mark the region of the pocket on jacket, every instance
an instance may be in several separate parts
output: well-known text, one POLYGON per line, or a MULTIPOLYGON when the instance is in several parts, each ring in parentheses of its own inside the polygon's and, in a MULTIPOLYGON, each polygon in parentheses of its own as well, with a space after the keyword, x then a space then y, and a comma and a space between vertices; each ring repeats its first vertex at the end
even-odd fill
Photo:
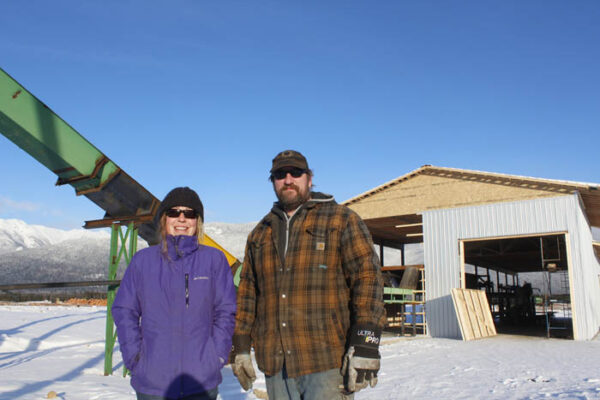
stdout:
POLYGON ((253 237, 250 243, 250 247, 252 252, 253 257, 255 257, 255 258, 261 255, 262 251, 264 251, 265 246, 267 243, 267 238, 265 233, 264 231, 253 237))
POLYGON ((212 300, 213 296, 211 276, 207 275, 204 273, 189 274, 188 291, 188 296, 187 303, 189 307, 194 307, 192 309, 198 312, 209 312, 209 306, 212 305, 212 300))
POLYGON ((336 348, 345 343, 345 340, 341 336, 342 329, 337 319, 334 320, 334 315, 328 307, 320 307, 310 310, 308 309, 303 321, 301 332, 311 338, 311 342, 314 347, 321 347, 324 349, 331 348, 331 346, 336 348))
POLYGON ((340 341, 340 342, 345 343, 346 339, 346 334, 347 334, 344 330, 344 324, 341 320, 337 313, 333 308, 331 311, 331 321, 334 326, 334 329, 340 341))
POLYGON ((335 227, 326 227, 308 226, 307 229, 309 244, 304 248, 317 257, 318 264, 324 264, 326 265, 336 261, 339 257, 339 243, 340 239, 339 230, 335 227))
POLYGON ((301 249, 309 256, 309 265, 313 267, 323 268, 324 272, 327 268, 328 256, 334 243, 331 242, 330 238, 329 229, 323 228, 308 227, 306 231, 308 234, 306 238, 307 242, 301 245, 301 249))
POLYGON ((216 347, 214 341, 212 337, 209 337, 207 345, 205 347, 205 354, 207 354, 211 360, 212 364, 213 365, 215 370, 220 371, 222 364, 216 351, 216 347))
POLYGON ((142 374, 143 370, 142 368, 145 363, 145 341, 144 343, 143 339, 140 347, 140 351, 136 357, 137 357, 137 361, 132 370, 131 371, 132 375, 138 375, 138 376, 142 374))
POLYGON ((255 264, 258 262, 262 262, 263 258, 264 249, 266 248, 266 244, 260 241, 253 241, 250 243, 250 247, 252 258, 255 264))

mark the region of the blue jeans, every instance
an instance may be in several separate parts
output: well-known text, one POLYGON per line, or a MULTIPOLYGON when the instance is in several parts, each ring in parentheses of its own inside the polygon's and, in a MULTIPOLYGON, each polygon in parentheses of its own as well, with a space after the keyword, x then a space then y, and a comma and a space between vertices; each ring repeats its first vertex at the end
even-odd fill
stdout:
POLYGON ((266 380, 266 384, 269 400, 332 400, 336 399, 343 400, 351 400, 354 398, 353 394, 349 395, 345 395, 340 387, 343 385, 343 378, 338 369, 333 369, 292 378, 288 377, 284 364, 283 370, 272 376, 265 376, 266 380))
POLYGON ((174 399, 161 396, 144 394, 136 391, 137 400, 216 400, 218 395, 218 387, 211 390, 204 392, 196 394, 189 395, 185 397, 174 399))

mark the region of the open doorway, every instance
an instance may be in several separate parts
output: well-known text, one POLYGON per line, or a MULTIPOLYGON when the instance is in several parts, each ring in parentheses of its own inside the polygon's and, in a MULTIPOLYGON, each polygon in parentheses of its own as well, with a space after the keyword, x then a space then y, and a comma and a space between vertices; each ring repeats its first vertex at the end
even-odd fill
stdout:
POLYGON ((463 255, 462 284, 463 288, 485 290, 498 333, 505 333, 546 337, 573 338, 572 316, 568 258, 565 233, 534 236, 504 237, 499 238, 462 241, 463 255))

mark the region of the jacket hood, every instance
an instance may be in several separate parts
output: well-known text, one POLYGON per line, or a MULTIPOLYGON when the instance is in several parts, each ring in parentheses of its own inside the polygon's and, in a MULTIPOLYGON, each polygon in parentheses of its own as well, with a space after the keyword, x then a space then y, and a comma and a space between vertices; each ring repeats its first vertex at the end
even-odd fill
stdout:
POLYGON ((307 203, 314 202, 320 203, 325 202, 335 202, 334 197, 333 195, 328 194, 320 192, 313 192, 311 193, 311 197, 307 202, 307 203))
POLYGON ((165 239, 167 243, 167 255, 170 260, 176 260, 182 257, 184 257, 192 253, 198 249, 199 245, 197 236, 178 235, 176 236, 171 235, 167 235, 165 239))

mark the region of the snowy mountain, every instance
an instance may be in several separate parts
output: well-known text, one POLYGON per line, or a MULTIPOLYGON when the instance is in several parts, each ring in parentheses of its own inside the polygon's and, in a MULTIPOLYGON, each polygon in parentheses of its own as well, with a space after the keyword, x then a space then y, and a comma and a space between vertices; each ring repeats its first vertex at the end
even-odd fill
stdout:
MULTIPOLYGON (((77 229, 68 231, 37 225, 28 225, 24 221, 11 219, 0 219, 0 284, 100 280, 107 279, 110 247, 110 233, 106 230, 91 230, 77 229)), ((205 230, 208 235, 239 259, 243 258, 244 249, 247 236, 256 223, 235 224, 214 222, 206 224, 205 230)), ((145 247, 146 243, 140 239, 138 249, 145 247)), ((120 265, 118 277, 122 276, 124 265, 120 265)))
POLYGON ((91 231, 82 229, 66 230, 56 229, 38 225, 29 225, 22 221, 12 219, 6 220, 0 219, 0 284, 21 283, 58 282, 108 279, 107 275, 110 244, 110 233, 106 230, 99 230, 91 231))
POLYGON ((229 252, 235 256, 241 262, 243 259, 247 237, 251 230, 256 226, 257 222, 243 223, 238 224, 232 223, 210 222, 204 226, 205 233, 207 234, 229 252))
POLYGON ((106 230, 95 230, 95 231, 80 229, 68 230, 68 231, 37 225, 28 225, 24 221, 15 219, 0 219, 0 254, 28 249, 42 248, 66 241, 71 240, 87 239, 110 240, 110 233, 106 230))

